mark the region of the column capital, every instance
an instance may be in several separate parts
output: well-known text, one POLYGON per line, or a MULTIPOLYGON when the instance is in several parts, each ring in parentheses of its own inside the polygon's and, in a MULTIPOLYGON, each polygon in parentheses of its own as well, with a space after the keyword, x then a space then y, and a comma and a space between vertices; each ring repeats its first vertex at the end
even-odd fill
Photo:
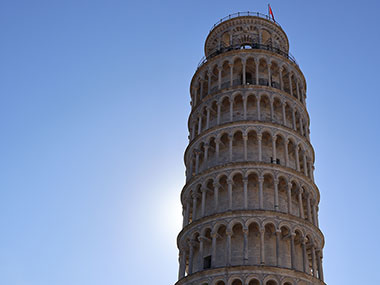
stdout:
POLYGON ((213 186, 214 188, 218 188, 222 185, 218 182, 213 182, 213 186))

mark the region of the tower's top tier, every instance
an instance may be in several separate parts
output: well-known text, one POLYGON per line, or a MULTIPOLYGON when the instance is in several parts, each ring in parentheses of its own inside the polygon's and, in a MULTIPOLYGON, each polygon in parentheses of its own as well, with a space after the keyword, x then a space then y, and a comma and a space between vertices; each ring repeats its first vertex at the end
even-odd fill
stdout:
POLYGON ((236 49, 253 48, 278 50, 287 54, 289 50, 289 42, 286 34, 278 23, 272 20, 269 16, 253 12, 241 12, 232 14, 222 19, 213 26, 205 42, 205 53, 206 57, 212 56, 229 50, 236 49))

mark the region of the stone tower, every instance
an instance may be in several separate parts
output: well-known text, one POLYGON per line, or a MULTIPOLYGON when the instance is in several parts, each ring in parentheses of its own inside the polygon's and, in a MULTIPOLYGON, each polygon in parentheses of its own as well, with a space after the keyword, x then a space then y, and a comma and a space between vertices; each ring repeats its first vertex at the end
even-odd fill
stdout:
POLYGON ((205 42, 205 57, 200 63, 192 79, 190 88, 192 109, 189 118, 189 144, 185 152, 186 182, 181 194, 183 209, 183 228, 177 239, 179 251, 179 279, 176 285, 298 285, 323 284, 322 253, 324 238, 318 226, 318 207, 320 195, 313 176, 314 152, 309 139, 309 117, 306 106, 306 81, 296 61, 289 53, 289 44, 287 36, 279 24, 264 15, 246 12, 228 16, 213 26, 205 42))

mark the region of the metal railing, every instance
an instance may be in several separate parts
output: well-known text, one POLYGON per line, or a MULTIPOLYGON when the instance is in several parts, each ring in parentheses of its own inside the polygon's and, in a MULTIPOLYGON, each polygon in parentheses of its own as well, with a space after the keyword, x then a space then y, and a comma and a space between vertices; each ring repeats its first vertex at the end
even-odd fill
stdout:
POLYGON ((197 69, 198 69, 205 63, 212 58, 220 54, 233 50, 242 50, 257 49, 270 51, 278 54, 288 59, 294 63, 298 66, 298 64, 295 59, 290 53, 277 48, 270 45, 258 44, 259 43, 254 43, 252 44, 241 44, 228 46, 226 47, 218 48, 213 51, 206 57, 206 56, 202 57, 202 58, 198 64, 197 69))
POLYGON ((254 16, 258 17, 263 18, 272 22, 281 27, 279 23, 278 23, 273 19, 269 16, 258 12, 252 12, 246 11, 248 12, 239 12, 231 14, 221 19, 216 23, 214 24, 210 30, 210 32, 218 25, 221 23, 231 19, 243 16, 254 16))

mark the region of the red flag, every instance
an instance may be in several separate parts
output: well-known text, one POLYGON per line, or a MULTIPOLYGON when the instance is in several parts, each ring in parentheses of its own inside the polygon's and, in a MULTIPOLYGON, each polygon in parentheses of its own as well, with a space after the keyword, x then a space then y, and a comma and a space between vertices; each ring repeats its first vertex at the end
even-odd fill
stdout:
POLYGON ((272 9, 271 8, 270 4, 268 4, 269 13, 270 17, 271 15, 274 22, 275 22, 275 20, 272 9))

